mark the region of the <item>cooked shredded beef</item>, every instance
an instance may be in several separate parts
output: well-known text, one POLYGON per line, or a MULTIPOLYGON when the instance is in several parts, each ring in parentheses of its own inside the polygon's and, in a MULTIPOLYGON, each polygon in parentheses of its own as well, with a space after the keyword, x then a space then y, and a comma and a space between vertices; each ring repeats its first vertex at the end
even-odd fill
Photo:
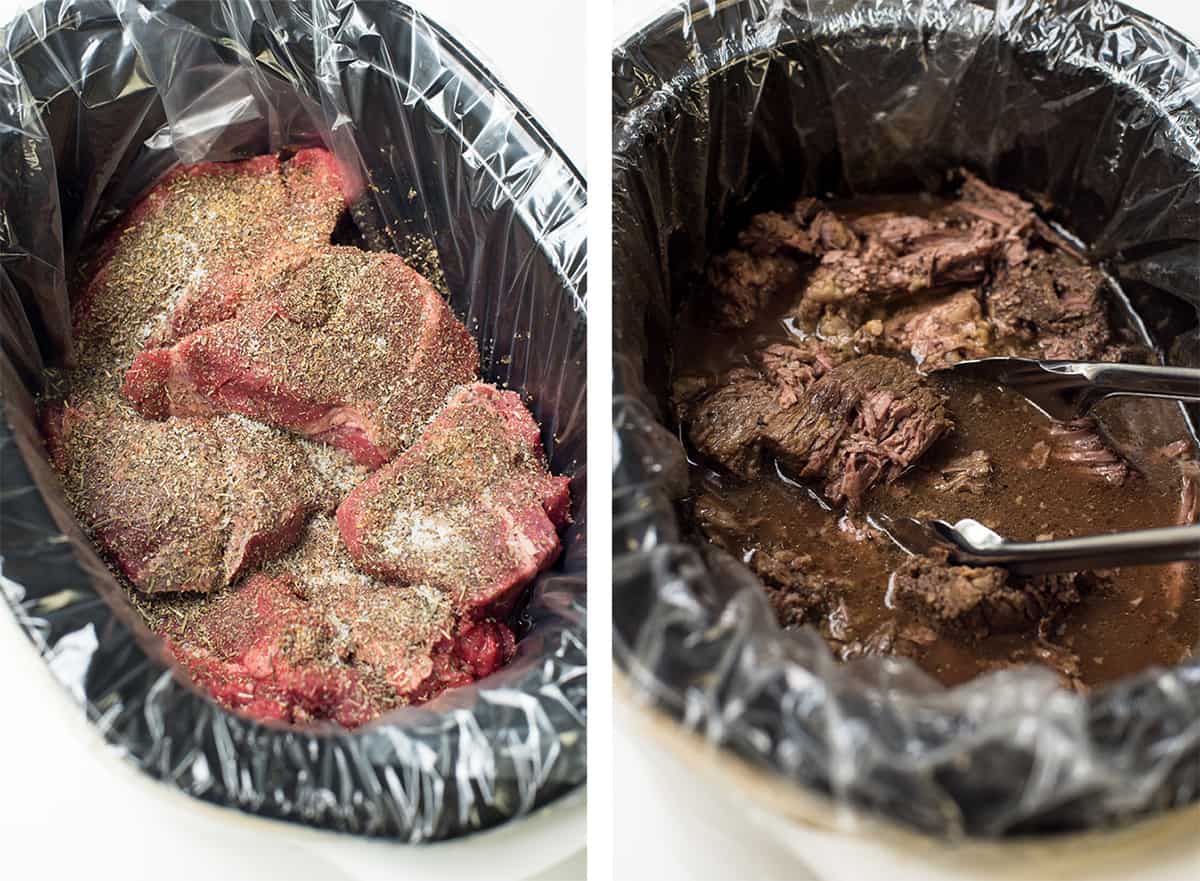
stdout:
POLYGON ((806 568, 812 561, 810 556, 785 549, 757 549, 748 561, 752 569, 763 581, 768 593, 768 598, 776 612, 780 625, 785 628, 795 628, 811 622, 824 611, 837 590, 849 587, 848 582, 825 579, 806 572, 806 568))
MULTIPOLYGON (((891 482, 907 469, 952 425, 945 410, 945 397, 926 383, 913 368, 894 358, 865 356, 834 366, 806 385, 796 374, 797 357, 789 375, 796 383, 780 386, 747 369, 734 370, 709 390, 696 395, 692 383, 677 388, 676 402, 681 421, 686 425, 690 442, 702 456, 740 476, 751 480, 761 472, 763 454, 768 452, 805 479, 825 478, 825 493, 832 503, 856 506, 875 482, 891 482), (797 395, 795 385, 804 385, 797 395)), ((775 376, 780 376, 779 364, 788 360, 777 348, 768 355, 775 376)))
POLYGON ((765 377, 779 389, 779 402, 781 406, 788 407, 798 402, 803 393, 814 381, 851 357, 847 350, 831 346, 811 338, 797 343, 774 343, 755 353, 754 359, 765 377))
MULTIPOLYGON (((991 339, 990 327, 983 316, 978 293, 975 289, 965 289, 942 298, 900 308, 885 322, 879 323, 879 333, 872 333, 873 328, 866 327, 865 342, 877 349, 910 355, 923 370, 928 371, 946 367, 961 360, 983 357, 990 353, 991 339)), ((858 339, 865 339, 861 332, 858 339)))
POLYGON ((909 612, 938 631, 971 639, 981 639, 991 634, 1030 630, 1044 625, 1078 603, 1092 585, 1090 577, 1075 573, 1047 575, 1021 579, 1011 575, 1003 568, 948 565, 944 557, 912 557, 893 573, 888 592, 896 608, 909 612))
POLYGON ((984 493, 987 488, 994 469, 990 455, 985 450, 976 450, 969 454, 949 461, 936 470, 939 476, 933 485, 934 489, 943 492, 966 492, 978 495, 984 493))
POLYGON ((742 368, 726 374, 719 383, 707 383, 697 393, 697 382, 676 383, 676 407, 681 422, 686 426, 690 443, 701 456, 746 479, 753 479, 761 473, 764 441, 769 422, 781 409, 778 389, 753 371, 742 368))
POLYGON ((1111 435, 1093 418, 1055 424, 1030 411, 993 413, 992 406, 1022 407, 1013 393, 974 384, 945 369, 960 361, 999 355, 1070 360, 1145 361, 1148 353, 1109 318, 1108 278, 1025 199, 960 170, 954 197, 888 196, 828 204, 810 197, 752 217, 731 248, 709 260, 707 284, 692 314, 681 315, 681 330, 699 333, 695 358, 683 357, 671 393, 674 412, 704 488, 689 510, 701 537, 739 558, 760 578, 781 626, 816 625, 842 660, 874 655, 909 655, 946 683, 1018 663, 1044 663, 1072 689, 1111 679, 1151 663, 1173 663, 1194 645, 1200 584, 1194 564, 1170 564, 1152 574, 1082 572, 1022 578, 996 567, 951 566, 945 558, 908 558, 864 524, 868 510, 922 518, 974 517, 1015 538, 1045 540, 1089 531, 1092 516, 1100 528, 1158 526, 1154 511, 1183 523, 1200 519, 1200 471, 1192 442, 1158 433, 1150 460, 1140 455, 1126 428, 1111 435), (1130 643, 1090 627, 1094 612, 1123 605, 1131 622, 1111 626, 1130 643), (1149 516, 1111 515, 1126 497, 1149 516), (1072 613, 1100 592, 1104 601, 1085 615, 1072 613))
POLYGON ((713 299, 718 320, 730 327, 742 327, 752 322, 776 294, 795 283, 800 274, 800 263, 790 257, 777 255, 755 256, 745 251, 735 249, 712 260, 708 269, 708 281, 714 293, 713 299))
POLYGON ((1109 444, 1101 434, 1098 423, 1089 417, 1065 423, 1051 423, 1049 434, 1050 440, 1050 459, 1081 471, 1113 485, 1122 485, 1135 471, 1109 444))
POLYGON ((990 288, 986 300, 988 316, 1001 340, 1011 341, 1029 354, 1050 359, 1094 360, 1114 342, 1103 299, 1106 282, 1100 271, 1062 252, 1033 251, 1021 264, 1002 267, 990 288))

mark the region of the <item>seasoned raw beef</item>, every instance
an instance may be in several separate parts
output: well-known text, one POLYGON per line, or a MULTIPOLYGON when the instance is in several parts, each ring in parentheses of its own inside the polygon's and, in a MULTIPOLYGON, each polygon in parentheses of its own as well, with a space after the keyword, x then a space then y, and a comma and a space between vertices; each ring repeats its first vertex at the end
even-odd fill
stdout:
POLYGON ((502 620, 522 586, 558 555, 557 528, 569 520, 568 480, 548 474, 537 427, 515 394, 479 384, 477 344, 432 285, 397 256, 330 244, 347 202, 335 159, 322 149, 292 155, 180 168, 165 177, 117 226, 83 268, 75 308, 76 360, 62 371, 49 371, 40 412, 48 451, 78 518, 118 575, 132 602, 194 682, 225 706, 257 719, 299 723, 323 719, 356 727, 401 704, 415 703, 489 675, 514 657, 516 637, 502 620))
POLYGON ((347 450, 361 464, 376 468, 410 445, 453 388, 477 377, 479 356, 473 339, 432 286, 398 256, 330 246, 312 253, 304 262, 279 276, 271 286, 241 306, 236 317, 204 328, 166 349, 148 350, 137 357, 125 378, 123 392, 146 417, 238 413, 347 450))
POLYGON ((263 718, 295 722, 329 718, 352 728, 400 704, 429 699, 446 688, 466 684, 493 672, 511 657, 516 647, 510 630, 497 620, 457 623, 450 595, 422 584, 406 585, 376 580, 354 568, 331 518, 318 517, 311 523, 299 548, 233 589, 206 598, 169 600, 152 608, 152 622, 192 677, 226 706, 263 718))
POLYGON ((484 384, 471 384, 458 390, 413 446, 358 487, 338 508, 337 520, 350 554, 362 569, 379 577, 410 583, 427 583, 449 592, 467 614, 479 616, 503 606, 525 584, 556 559, 560 547, 556 530, 569 519, 568 480, 547 473, 537 426, 515 392, 504 392, 484 384))
POLYGON ((243 573, 287 550, 297 540, 309 515, 320 506, 312 472, 306 457, 291 437, 235 416, 212 420, 174 419, 159 423, 145 421, 121 405, 96 404, 48 408, 45 413, 48 446, 80 521, 130 582, 146 593, 182 591, 208 592, 236 581, 243 573))
POLYGON ((75 369, 72 373, 72 390, 90 392, 119 383, 119 373, 143 347, 166 344, 201 327, 233 315, 241 302, 277 273, 303 259, 312 249, 328 243, 346 202, 335 160, 326 150, 308 148, 285 161, 270 155, 234 163, 206 163, 179 167, 165 177, 126 216, 102 244, 87 271, 89 279, 74 305, 75 369))

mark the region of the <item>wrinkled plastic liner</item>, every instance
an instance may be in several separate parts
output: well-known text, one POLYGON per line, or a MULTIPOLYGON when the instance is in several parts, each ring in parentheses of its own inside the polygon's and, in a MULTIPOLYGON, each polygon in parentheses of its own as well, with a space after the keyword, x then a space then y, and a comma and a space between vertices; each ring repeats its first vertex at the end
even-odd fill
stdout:
POLYGON ((837 806, 858 809, 937 836, 1001 836, 1110 826, 1200 799, 1200 657, 1167 671, 1153 670, 1082 696, 1063 689, 1050 671, 1034 667, 1003 670, 947 691, 905 659, 879 658, 838 664, 814 629, 784 633, 776 626, 761 585, 739 561, 683 544, 673 502, 687 489, 684 450, 665 424, 671 319, 712 253, 753 213, 802 194, 855 194, 937 188, 947 170, 964 164, 992 183, 1037 198, 1111 270, 1162 355, 1172 364, 1200 365, 1196 318, 1200 295, 1200 52, 1170 29, 1116 2, 1057 2, 762 2, 695 3, 675 10, 634 35, 614 53, 614 311, 615 359, 614 640, 619 664, 641 696, 719 745, 777 776, 779 786, 826 794, 837 806))
POLYGON ((20 623, 53 671, 111 743, 149 775, 206 801, 328 829, 417 841, 455 837, 528 813, 578 787, 585 780, 585 272, 584 181, 528 113, 452 37, 402 4, 320 0, 295 4, 231 0, 209 3, 66 0, 38 7, 12 24, 0 50, 0 267, 0 367, 6 417, 0 428, 0 584, 20 623), (571 476, 575 518, 558 565, 538 579, 518 620, 519 653, 507 667, 476 685, 454 690, 421 707, 400 709, 357 731, 287 729, 253 722, 220 708, 169 668, 158 640, 144 627, 74 521, 42 451, 31 416, 43 366, 62 363, 71 347, 68 290, 80 251, 173 165, 324 144, 362 177, 368 197, 355 206, 355 218, 369 248, 396 250, 436 280, 480 343, 485 378, 520 391, 540 424, 553 471, 571 476))

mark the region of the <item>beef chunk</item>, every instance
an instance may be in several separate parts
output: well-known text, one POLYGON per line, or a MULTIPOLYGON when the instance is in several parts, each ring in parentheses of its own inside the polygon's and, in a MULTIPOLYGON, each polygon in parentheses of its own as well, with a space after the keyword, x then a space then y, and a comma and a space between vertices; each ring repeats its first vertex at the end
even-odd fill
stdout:
POLYGON ((935 469, 936 477, 933 487, 936 491, 953 493, 966 492, 977 495, 981 494, 986 490, 993 472, 993 464, 990 456, 985 450, 976 450, 971 453, 951 460, 935 469))
POLYGON ((813 622, 835 602, 839 590, 849 589, 849 581, 842 579, 831 579, 811 571, 812 557, 784 548, 757 548, 749 558, 749 566, 763 582, 769 602, 781 627, 791 629, 813 622))
POLYGON ((717 320, 728 327, 743 327, 754 321, 777 294, 795 284, 800 275, 800 263, 789 257, 776 255, 759 257, 736 249, 716 257, 710 262, 707 273, 708 284, 712 292, 717 320))
POLYGON ((676 415, 685 427, 689 441, 701 456, 746 479, 753 479, 761 473, 765 435, 769 422, 781 409, 779 388, 764 379, 753 370, 741 369, 729 372, 718 380, 691 378, 682 379, 674 384, 676 415))
MULTIPOLYGON (((952 211, 968 215, 991 224, 997 236, 1011 243, 1023 241, 1030 233, 1040 229, 1039 220, 1033 205, 1013 192, 992 187, 970 172, 960 170, 963 179, 958 198, 952 204, 952 211)), ((1020 257, 1021 251, 1007 255, 1010 263, 1014 257, 1020 257)))
POLYGON ((382 582, 359 573, 347 553, 332 518, 318 517, 310 525, 299 548, 234 589, 197 599, 170 599, 147 609, 152 624, 190 675, 224 705, 257 718, 297 722, 329 718, 351 728, 395 706, 425 700, 443 690, 487 675, 510 658, 515 648, 511 630, 492 620, 456 625, 451 597, 430 587, 382 582))
MULTIPOLYGON (((679 415, 698 453, 749 480, 760 473, 763 453, 767 451, 805 478, 826 478, 825 494, 835 505, 847 501, 855 508, 869 488, 879 481, 891 482, 908 468, 951 426, 942 394, 926 384, 917 372, 899 360, 880 356, 867 356, 838 364, 810 383, 798 399, 790 385, 777 386, 749 370, 733 370, 709 391, 696 393, 682 403, 677 400, 679 415)), ((776 351, 771 359, 787 360, 776 351)), ((768 367, 779 375, 778 366, 768 367)))
POLYGON ((911 466, 952 424, 945 409, 946 399, 909 366, 898 360, 879 356, 864 356, 835 367, 810 386, 803 401, 770 421, 770 446, 783 463, 800 470, 801 476, 812 477, 822 474, 826 477, 825 496, 836 504, 846 501, 854 509, 871 486, 880 481, 890 483, 911 466))
POLYGON ((88 268, 88 281, 75 305, 74 316, 77 369, 72 372, 74 390, 88 394, 111 382, 113 366, 123 369, 142 347, 166 344, 204 326, 232 315, 249 293, 329 240, 346 202, 335 160, 326 150, 302 150, 286 162, 270 155, 234 163, 208 163, 179 167, 162 179, 105 240, 88 268))
POLYGON ((994 188, 969 172, 960 170, 963 181, 958 199, 951 206, 952 210, 991 222, 1006 242, 1004 257, 1008 265, 1016 265, 1024 261, 1030 240, 1036 239, 1053 249, 1066 254, 1079 255, 1077 247, 1057 232, 1038 215, 1031 203, 1012 192, 994 188))
POLYGON ((864 637, 846 640, 835 638, 834 648, 838 648, 837 655, 843 662, 863 657, 872 657, 892 655, 915 657, 922 646, 928 646, 937 640, 937 634, 932 629, 918 622, 902 622, 895 619, 890 619, 878 625, 864 637))
POLYGON ((337 519, 348 550, 359 566, 375 576, 407 583, 426 583, 451 593, 466 613, 479 618, 513 598, 528 581, 554 561, 561 547, 555 530, 569 519, 568 480, 547 473, 537 426, 515 392, 503 392, 481 383, 460 388, 412 447, 353 491, 338 509, 337 519))
POLYGON ((349 452, 301 437, 295 437, 295 442, 303 452, 316 478, 321 510, 332 513, 349 493, 369 476, 370 470, 365 466, 357 464, 349 452))
POLYGON ((858 384, 857 370, 849 371, 839 368, 827 374, 810 386, 797 404, 771 415, 764 433, 764 439, 770 451, 805 478, 817 478, 823 476, 834 461, 842 441, 854 423, 858 404, 862 398, 863 390, 858 384))
POLYGON ((768 256, 782 253, 797 256, 818 256, 830 251, 851 249, 858 245, 858 238, 848 224, 833 212, 826 209, 817 199, 805 198, 797 201, 787 213, 767 212, 753 216, 746 228, 738 234, 738 246, 756 256, 768 256))
POLYGON ((729 327, 742 327, 755 321, 774 298, 799 283, 804 265, 812 258, 828 252, 857 246, 857 238, 847 225, 834 213, 825 209, 815 199, 801 199, 787 212, 767 212, 755 215, 738 237, 738 246, 713 258, 708 266, 707 279, 718 322, 729 327))
POLYGON ((835 251, 826 253, 819 264, 808 276, 795 313, 806 326, 818 326, 823 335, 829 335, 821 316, 831 313, 856 326, 867 306, 909 296, 950 284, 976 284, 983 280, 992 260, 1000 251, 1003 243, 992 226, 985 222, 958 224, 945 220, 932 223, 921 218, 889 215, 884 219, 873 219, 863 245, 857 251, 835 251))
POLYGON ((1041 627, 1078 603, 1091 585, 1090 577, 1076 573, 1047 575, 1024 579, 1016 578, 1000 567, 955 566, 947 564, 944 558, 912 557, 892 574, 889 586, 889 603, 909 613, 939 631, 977 640, 991 634, 1023 631, 1041 627))
POLYGON ((232 583, 251 568, 282 553, 298 539, 308 516, 320 506, 314 476, 302 451, 287 435, 235 417, 211 420, 173 419, 161 423, 147 422, 120 405, 95 404, 51 409, 46 414, 48 447, 78 517, 113 563, 137 588, 148 593, 183 591, 207 592, 232 583))
POLYGON ((963 359, 983 357, 988 354, 991 340, 990 326, 983 316, 978 294, 974 289, 965 289, 942 298, 900 308, 884 321, 877 336, 869 334, 874 348, 910 355, 923 370, 930 371, 946 367, 963 359))
POLYGON ((1014 345, 1023 353, 1036 357, 1071 360, 1095 360, 1114 342, 1104 303, 1105 278, 1100 271, 1061 252, 1031 251, 1024 263, 1002 267, 987 293, 986 300, 987 312, 1001 341, 1014 345))
POLYGON ((1049 458, 1090 475, 1109 484, 1120 486, 1135 472, 1126 460, 1112 448, 1102 435, 1098 424, 1094 419, 1084 418, 1065 423, 1052 421, 1049 432, 1049 458))
POLYGON ((762 373, 778 390, 778 402, 783 407, 788 407, 798 402, 804 391, 817 379, 839 364, 849 360, 851 354, 848 350, 811 338, 798 342, 769 344, 753 356, 762 373))
POLYGON ((477 377, 478 356, 474 341, 430 284, 395 255, 333 246, 314 253, 240 308, 236 318, 209 326, 167 348, 140 353, 126 376, 123 392, 146 417, 234 412, 345 449, 361 464, 377 468, 413 441, 453 388, 477 377))

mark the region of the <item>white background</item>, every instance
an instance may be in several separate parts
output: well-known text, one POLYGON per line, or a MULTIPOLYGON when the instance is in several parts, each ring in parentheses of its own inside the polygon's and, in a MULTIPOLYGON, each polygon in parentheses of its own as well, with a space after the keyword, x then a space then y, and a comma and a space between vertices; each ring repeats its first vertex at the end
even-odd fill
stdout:
MULTIPOLYGON (((639 734, 635 727, 637 715, 619 699, 616 707, 612 762, 620 775, 615 794, 617 802, 612 833, 617 844, 613 859, 616 878, 654 878, 662 881, 745 878, 782 881, 888 879, 892 881, 956 879, 970 881, 976 873, 962 864, 937 869, 917 855, 891 852, 859 837, 834 835, 789 828, 780 833, 768 817, 756 815, 753 808, 695 772, 660 744, 639 734), (818 873, 804 865, 826 867, 818 873)), ((1158 866, 1159 875, 1148 868, 1135 870, 1139 881, 1164 878, 1193 881, 1200 878, 1200 841, 1185 853, 1165 843, 1144 855, 1145 866, 1158 866)), ((1134 0, 1130 5, 1141 8, 1200 43, 1200 0, 1134 0)), ((674 4, 642 0, 613 0, 612 34, 618 43, 674 4)), ((1040 877, 1027 863, 1017 860, 1008 873, 988 876, 1032 881, 1040 877)), ((1053 877, 1078 881, 1099 879, 1102 869, 1094 865, 1081 875, 1066 871, 1053 877)), ((1113 880, 1134 876, 1127 861, 1120 861, 1102 876, 1113 880)), ((601 810, 593 791, 592 811, 601 810)))
MULTIPOLYGON (((4 606, 0 611, 0 666, 6 711, 0 729, 0 879, 107 879, 191 881, 343 881, 394 878, 406 881, 492 878, 519 881, 534 873, 544 881, 576 881, 584 876, 585 804, 579 796, 531 820, 443 846, 406 848, 311 833, 293 826, 248 818, 166 790, 115 757, 45 667, 4 606)), ((585 0, 409 0, 470 47, 553 136, 579 168, 584 168, 586 145, 583 54, 585 0)), ((0 23, 7 23, 17 9, 34 5, 26 0, 0 0, 0 23)))

